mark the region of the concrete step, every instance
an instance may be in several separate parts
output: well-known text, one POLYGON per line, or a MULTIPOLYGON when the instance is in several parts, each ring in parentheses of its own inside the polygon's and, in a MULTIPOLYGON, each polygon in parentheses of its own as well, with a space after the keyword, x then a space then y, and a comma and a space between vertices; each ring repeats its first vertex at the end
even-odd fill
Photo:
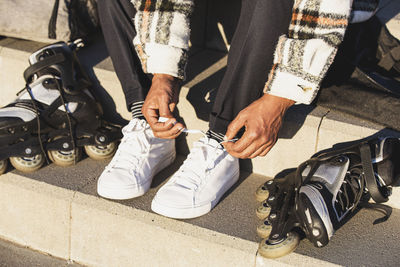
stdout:
MULTIPOLYGON (((258 158, 241 162, 241 169, 273 177, 283 169, 297 166, 302 162, 318 151, 330 147, 334 144, 360 139, 373 135, 382 136, 390 135, 399 136, 396 132, 386 129, 382 126, 319 107, 299 105, 291 108, 286 116, 284 124, 280 132, 278 142, 265 158, 258 158)), ((208 127, 208 117, 215 95, 216 91, 224 73, 226 64, 226 53, 192 47, 187 73, 187 79, 181 91, 178 107, 181 117, 189 129, 200 129, 206 131, 208 127)), ((103 41, 100 36, 99 39, 80 51, 80 57, 95 85, 96 94, 102 99, 106 118, 116 122, 125 123, 130 119, 130 114, 126 108, 123 94, 103 41)), ((25 86, 21 73, 28 65, 27 59, 30 53, 43 46, 41 43, 6 38, 0 41, 0 70, 3 71, 0 76, 0 81, 3 93, 0 99, 0 106, 5 105, 15 98, 15 93, 25 86)), ((381 8, 377 14, 380 19, 386 23, 391 33, 400 38, 400 19, 399 14, 400 6, 398 1, 390 0, 382 0, 381 8)), ((177 149, 180 154, 187 154, 192 144, 200 136, 190 135, 178 139, 177 149)), ((196 25, 200 23, 197 15, 196 25)), ((212 17, 217 16, 211 12, 212 17)), ((202 30, 196 28, 196 32, 202 30)), ((200 10, 204 9, 202 4, 200 10)))
MULTIPOLYGON (((362 210, 351 221, 338 231, 328 246, 321 249, 315 248, 305 239, 294 253, 276 260, 268 260, 257 255, 258 241, 255 229, 260 222, 254 212, 258 204, 253 197, 255 189, 268 178, 285 169, 294 167, 316 151, 339 141, 355 139, 386 130, 374 125, 316 108, 296 106, 287 117, 284 128, 273 155, 258 161, 243 161, 240 181, 212 212, 200 218, 182 221, 169 219, 150 212, 151 200, 157 190, 182 162, 192 141, 199 137, 190 135, 179 140, 178 149, 181 153, 176 162, 156 177, 149 193, 142 197, 128 201, 111 201, 99 198, 96 194, 96 181, 107 162, 99 162, 86 158, 73 167, 63 168, 51 164, 32 174, 23 174, 13 170, 0 177, 0 237, 56 256, 90 266, 159 266, 170 265, 185 266, 190 264, 196 266, 261 266, 358 265, 372 266, 383 264, 394 267, 399 259, 397 251, 400 230, 397 222, 400 216, 398 193, 392 199, 391 205, 395 207, 392 217, 386 222, 375 226, 371 223, 381 215, 372 210, 362 210)), ((222 74, 225 63, 224 54, 211 51, 201 51, 193 55, 189 69, 188 81, 182 90, 179 106, 180 112, 188 128, 207 129, 206 116, 211 104, 212 95, 222 74)), ((107 118, 123 121, 131 116, 126 112, 122 93, 108 58, 104 57, 104 48, 100 42, 81 55, 92 76, 96 76, 98 80, 96 89, 104 98, 107 118)), ((26 60, 29 53, 42 45, 13 39, 2 39, 0 54, 0 65, 2 84, 1 106, 9 102, 15 97, 9 92, 16 92, 23 87, 21 72, 27 65, 26 60)))
MULTIPOLYGON (((399 133, 379 125, 320 107, 297 105, 289 109, 279 135, 279 139, 267 156, 254 159, 241 161, 241 170, 261 174, 269 177, 273 177, 285 169, 296 167, 317 152, 338 143, 356 140, 371 136, 400 136, 399 133)), ((226 64, 226 54, 210 50, 196 50, 190 58, 187 73, 187 79, 181 91, 178 106, 179 120, 184 122, 188 129, 198 129, 208 131, 208 117, 214 100, 215 94, 224 72, 226 64)), ((104 43, 101 38, 91 45, 81 50, 80 57, 94 83, 96 92, 100 97, 105 108, 105 118, 115 122, 126 123, 132 115, 127 111, 121 87, 113 69, 111 61, 107 54, 104 43)), ((3 93, 0 99, 0 106, 6 105, 15 98, 15 93, 25 86, 21 72, 28 66, 27 59, 30 54, 44 44, 7 38, 0 41, 0 71, 8 74, 0 76, 0 82, 3 88, 3 93)), ((187 155, 194 141, 198 140, 200 136, 196 134, 190 134, 186 136, 182 135, 177 139, 177 152, 182 155, 187 155)), ((396 205, 400 206, 400 194, 395 194, 391 201, 396 205)))
MULTIPOLYGON (((242 161, 241 165, 243 170, 261 174, 272 177, 284 169, 296 167, 318 151, 328 148, 335 144, 364 138, 372 135, 383 136, 399 136, 399 134, 382 126, 319 107, 297 105, 288 110, 282 129, 279 134, 279 140, 266 157, 242 161)), ((195 52, 191 57, 187 72, 187 79, 181 90, 178 106, 180 120, 184 122, 188 129, 198 129, 208 131, 208 117, 214 100, 215 94, 224 72, 226 64, 226 54, 209 50, 203 50, 195 52)), ((99 40, 81 51, 80 56, 82 61, 95 83, 95 90, 103 102, 106 118, 115 122, 126 123, 130 119, 131 115, 126 108, 124 97, 110 60, 107 55, 103 41, 99 40)), ((4 106, 15 98, 15 94, 24 87, 22 72, 28 66, 27 59, 30 53, 44 44, 8 38, 0 41, 0 68, 3 72, 0 79, 3 94, 0 100, 0 106, 4 106)), ((193 142, 201 136, 193 134, 179 137, 177 146, 178 152, 183 155, 187 154, 193 142)))
POLYGON ((329 266, 333 265, 352 266, 396 266, 400 259, 399 250, 400 227, 397 222, 400 218, 400 211, 396 208, 388 221, 375 225, 371 224, 376 219, 383 215, 373 210, 362 210, 350 221, 337 231, 328 246, 320 249, 315 248, 308 240, 303 240, 294 253, 275 260, 265 259, 256 254, 259 240, 255 233, 256 226, 262 222, 255 217, 255 210, 258 205, 254 198, 254 190, 267 179, 263 176, 242 172, 239 182, 223 199, 212 212, 202 217, 189 220, 172 220, 150 212, 151 200, 158 189, 179 166, 185 157, 179 156, 175 163, 156 176, 149 192, 141 198, 125 201, 112 201, 100 198, 96 194, 96 181, 107 162, 86 158, 73 167, 62 168, 51 164, 30 175, 13 171, 0 176, 0 237, 48 253, 55 256, 90 266, 269 266, 329 266))

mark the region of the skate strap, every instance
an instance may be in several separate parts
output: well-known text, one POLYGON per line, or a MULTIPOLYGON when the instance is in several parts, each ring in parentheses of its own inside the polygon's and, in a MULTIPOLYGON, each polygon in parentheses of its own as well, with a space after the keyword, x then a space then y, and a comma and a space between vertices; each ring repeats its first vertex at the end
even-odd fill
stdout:
POLYGON ((24 78, 26 82, 30 82, 29 81, 33 75, 49 66, 60 63, 64 61, 65 61, 65 56, 61 53, 55 54, 57 55, 47 57, 40 61, 28 67, 24 72, 24 78))
POLYGON ((367 188, 372 198, 376 203, 380 203, 388 201, 388 198, 382 194, 379 190, 379 187, 376 181, 374 172, 372 164, 370 146, 368 143, 365 143, 360 146, 360 152, 361 160, 367 188))
POLYGON ((372 209, 380 212, 385 215, 384 216, 375 220, 373 223, 375 225, 384 222, 388 220, 392 213, 392 208, 389 206, 382 204, 365 202, 360 204, 362 208, 372 209))
POLYGON ((49 21, 48 30, 48 37, 51 39, 56 39, 56 28, 57 20, 59 5, 59 0, 56 0, 54 4, 51 16, 49 21))

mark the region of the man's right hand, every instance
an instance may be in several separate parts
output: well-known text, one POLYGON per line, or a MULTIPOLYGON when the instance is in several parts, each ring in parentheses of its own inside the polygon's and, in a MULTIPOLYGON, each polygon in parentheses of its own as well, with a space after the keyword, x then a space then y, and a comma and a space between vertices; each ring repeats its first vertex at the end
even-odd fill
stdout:
POLYGON ((164 74, 154 74, 152 81, 152 85, 142 107, 142 112, 153 131, 154 135, 159 138, 170 139, 176 138, 184 127, 182 123, 177 122, 172 113, 175 108, 178 101, 180 88, 180 80, 170 75, 164 74), (168 120, 164 122, 159 122, 160 117, 168 118, 168 120))

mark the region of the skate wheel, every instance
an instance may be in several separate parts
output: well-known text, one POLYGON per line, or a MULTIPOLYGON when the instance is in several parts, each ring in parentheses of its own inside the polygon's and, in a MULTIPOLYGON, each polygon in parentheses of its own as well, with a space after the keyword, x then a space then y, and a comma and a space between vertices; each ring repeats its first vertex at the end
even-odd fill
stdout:
POLYGON ((76 162, 80 160, 81 156, 81 149, 77 148, 75 148, 75 150, 66 151, 50 150, 48 151, 48 155, 51 161, 55 163, 56 165, 65 167, 74 165, 76 162))
POLYGON ((4 173, 5 173, 8 163, 7 165, 7 160, 0 160, 0 175, 4 173))
POLYGON ((116 150, 117 146, 116 147, 116 142, 113 142, 105 146, 91 146, 89 145, 84 147, 86 154, 91 158, 95 160, 103 160, 109 158, 111 158, 114 154, 116 150))
POLYGON ((10 157, 10 162, 14 167, 16 169, 23 172, 32 172, 37 170, 42 166, 44 162, 44 158, 42 154, 39 154, 32 157, 10 157))
POLYGON ((268 204, 267 201, 268 200, 264 200, 259 206, 256 210, 256 214, 258 218, 263 220, 269 216, 271 209, 268 204))
POLYGON ((260 202, 263 201, 268 198, 269 194, 269 193, 266 182, 264 184, 257 188, 256 193, 255 191, 255 196, 256 200, 260 202))
POLYGON ((282 241, 275 243, 270 243, 268 239, 264 239, 262 242, 261 240, 258 251, 261 256, 268 258, 276 258, 281 257, 290 253, 295 250, 298 245, 300 240, 299 235, 295 232, 289 232, 286 237, 282 241))
POLYGON ((257 229, 257 233, 259 237, 264 238, 264 239, 269 237, 270 234, 272 229, 272 225, 270 224, 268 220, 265 220, 262 225, 258 226, 257 229))

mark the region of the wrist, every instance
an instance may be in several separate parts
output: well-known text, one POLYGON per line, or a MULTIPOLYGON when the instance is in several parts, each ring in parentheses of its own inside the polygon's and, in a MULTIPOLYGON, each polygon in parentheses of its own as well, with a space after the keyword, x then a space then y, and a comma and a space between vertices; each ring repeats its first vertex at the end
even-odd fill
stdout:
POLYGON ((154 73, 153 76, 152 80, 154 81, 157 80, 162 80, 172 82, 179 82, 182 80, 174 76, 168 74, 158 73, 154 73))
POLYGON ((265 93, 262 97, 262 99, 270 104, 281 107, 282 109, 286 110, 296 103, 295 102, 295 101, 290 99, 278 96, 267 94, 269 93, 265 93))

